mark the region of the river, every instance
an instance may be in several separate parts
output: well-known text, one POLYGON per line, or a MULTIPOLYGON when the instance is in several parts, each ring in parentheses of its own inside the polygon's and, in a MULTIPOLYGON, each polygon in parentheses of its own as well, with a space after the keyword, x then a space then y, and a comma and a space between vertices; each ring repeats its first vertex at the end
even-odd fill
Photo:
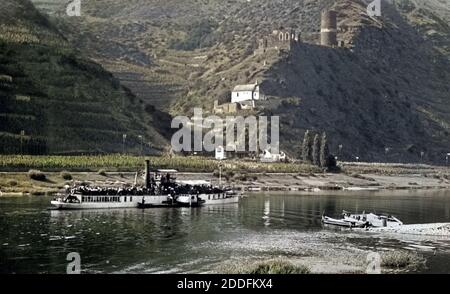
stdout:
POLYGON ((396 191, 366 192, 344 192, 289 194, 283 193, 251 194, 238 204, 195 208, 159 208, 143 210, 135 209, 76 211, 61 211, 49 210, 49 197, 0 197, 0 273, 65 273, 68 262, 66 258, 69 252, 80 253, 82 273, 198 273, 217 272, 224 264, 240 260, 279 257, 305 259, 316 268, 323 269, 339 267, 339 262, 345 263, 346 259, 374 251, 403 248, 414 250, 426 257, 427 266, 420 271, 427 273, 450 273, 450 238, 441 237, 387 236, 322 227, 321 216, 324 212, 328 215, 337 217, 344 210, 357 212, 370 211, 395 215, 406 224, 417 223, 450 222, 450 191, 396 191))

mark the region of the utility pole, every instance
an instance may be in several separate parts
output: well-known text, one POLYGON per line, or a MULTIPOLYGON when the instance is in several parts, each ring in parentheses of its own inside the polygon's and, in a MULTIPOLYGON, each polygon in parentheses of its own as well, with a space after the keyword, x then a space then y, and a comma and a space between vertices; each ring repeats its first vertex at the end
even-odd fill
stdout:
POLYGON ((385 147, 385 161, 387 164, 388 160, 388 153, 390 152, 391 148, 389 147, 385 147))
POLYGON ((23 155, 23 140, 25 135, 25 131, 23 130, 21 130, 20 135, 20 153, 22 157, 23 155))
POLYGON ((122 139, 122 154, 125 155, 125 143, 127 136, 126 134, 123 134, 122 139))
POLYGON ((144 136, 140 135, 138 136, 141 142, 139 143, 141 143, 140 146, 141 144, 140 149, 140 156, 144 155, 143 154, 143 137, 144 136))

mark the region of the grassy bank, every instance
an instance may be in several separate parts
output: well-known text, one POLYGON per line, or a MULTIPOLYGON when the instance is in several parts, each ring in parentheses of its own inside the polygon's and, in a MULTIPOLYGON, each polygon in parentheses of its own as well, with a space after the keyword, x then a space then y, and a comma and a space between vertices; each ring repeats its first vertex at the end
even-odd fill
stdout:
POLYGON ((295 265, 288 261, 283 259, 278 259, 274 260, 252 262, 230 263, 221 266, 218 270, 219 273, 230 274, 249 274, 253 275, 274 274, 309 274, 310 270, 307 266, 301 265, 295 265))
MULTIPOLYGON (((144 157, 134 156, 115 155, 93 156, 28 156, 6 155, 0 155, 0 171, 27 171, 30 169, 34 169, 46 171, 59 171, 63 170, 72 171, 97 171, 100 169, 105 169, 109 171, 135 171, 143 168, 144 162, 144 157)), ((161 169, 176 169, 182 172, 213 172, 219 168, 219 162, 211 158, 199 157, 177 157, 145 157, 150 160, 153 167, 161 169)), ((263 163, 231 160, 222 162, 224 171, 229 170, 238 171, 278 173, 300 173, 321 172, 318 168, 310 165, 302 164, 276 163, 263 163)))

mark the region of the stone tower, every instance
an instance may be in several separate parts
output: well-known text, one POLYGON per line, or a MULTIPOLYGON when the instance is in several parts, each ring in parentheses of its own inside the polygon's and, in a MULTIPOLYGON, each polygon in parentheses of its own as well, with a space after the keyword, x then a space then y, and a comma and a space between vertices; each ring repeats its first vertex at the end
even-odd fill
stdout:
POLYGON ((338 45, 337 38, 337 12, 332 10, 324 10, 326 11, 322 11, 321 18, 321 45, 323 46, 334 47, 338 45))

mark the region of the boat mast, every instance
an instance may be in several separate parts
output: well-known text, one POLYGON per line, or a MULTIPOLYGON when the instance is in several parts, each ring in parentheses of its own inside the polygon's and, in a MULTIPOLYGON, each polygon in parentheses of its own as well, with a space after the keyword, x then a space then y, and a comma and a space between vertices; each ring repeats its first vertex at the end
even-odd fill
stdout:
POLYGON ((222 168, 222 164, 223 163, 219 162, 219 189, 221 188, 221 184, 222 180, 221 182, 222 168))

